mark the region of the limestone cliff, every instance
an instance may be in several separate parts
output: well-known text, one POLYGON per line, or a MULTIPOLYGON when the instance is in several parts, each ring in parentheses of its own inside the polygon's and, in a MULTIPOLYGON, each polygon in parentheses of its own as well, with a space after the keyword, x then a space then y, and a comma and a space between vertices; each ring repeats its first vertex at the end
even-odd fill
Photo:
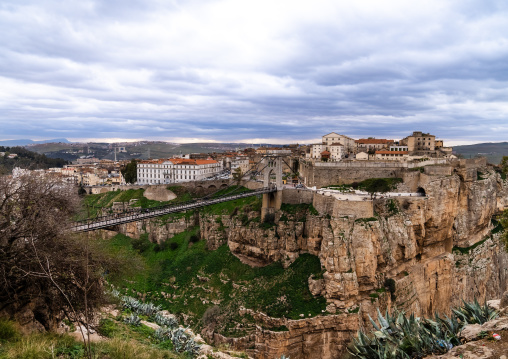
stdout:
MULTIPOLYGON (((451 306, 458 305, 463 300, 499 298, 507 287, 508 256, 499 242, 499 234, 492 235, 491 217, 508 206, 508 183, 490 168, 464 167, 405 172, 402 188, 426 193, 424 197, 401 197, 379 199, 369 203, 345 203, 329 197, 314 196, 313 204, 320 214, 276 212, 274 223, 260 224, 259 212, 246 212, 242 216, 201 214, 199 218, 185 219, 162 225, 153 221, 122 226, 123 232, 137 238, 143 230, 150 233, 151 241, 158 242, 192 225, 199 224, 202 238, 206 239, 208 248, 212 250, 227 243, 233 253, 246 263, 257 266, 280 260, 287 267, 302 253, 309 253, 319 256, 324 272, 322 279, 309 278, 309 285, 313 294, 327 298, 327 313, 318 317, 284 322, 289 330, 281 333, 258 328, 255 333, 241 339, 230 340, 231 345, 248 350, 256 358, 271 358, 286 354, 294 358, 335 358, 343 351, 347 342, 360 326, 368 325, 368 315, 373 315, 377 307, 383 310, 396 306, 421 316, 432 315, 434 311, 447 313, 451 306), (368 213, 367 204, 374 217, 362 218, 357 213, 368 213)), ((210 332, 208 337, 220 342, 229 340, 210 332)))
MULTIPOLYGON (((289 218, 282 212, 277 213, 274 227, 262 228, 256 223, 242 224, 237 217, 221 216, 221 218, 202 216, 200 222, 202 236, 207 239, 211 250, 226 242, 237 256, 248 263, 260 265, 279 260, 288 265, 301 253, 307 252, 318 255, 325 270, 322 280, 314 284, 313 293, 324 295, 329 303, 327 308, 330 313, 348 313, 359 309, 359 322, 335 318, 335 325, 351 324, 345 330, 352 333, 368 322, 368 314, 372 315, 377 307, 384 309, 396 306, 423 316, 432 315, 434 311, 449 312, 451 306, 460 304, 461 300, 498 298, 506 288, 508 256, 503 249, 496 235, 490 236, 492 216, 506 205, 508 187, 493 170, 483 169, 481 177, 477 172, 457 173, 447 176, 418 174, 417 185, 424 190, 426 197, 400 197, 376 200, 373 207, 377 216, 370 218, 357 218, 334 212, 332 216, 308 214, 304 219, 289 218), (393 280, 394 286, 386 289, 387 280, 393 280)), ((296 355, 293 343, 301 343, 301 333, 291 330, 284 334, 285 352, 297 358, 331 358, 336 339, 327 342, 328 332, 323 328, 320 345, 308 343, 314 350, 303 349, 296 355)), ((256 336, 256 357, 263 358, 278 352, 268 348, 280 347, 281 335, 256 336), (257 340, 264 340, 261 346, 257 340)), ((322 322, 322 318, 308 319, 322 322)), ((257 214, 249 213, 250 219, 257 214)))

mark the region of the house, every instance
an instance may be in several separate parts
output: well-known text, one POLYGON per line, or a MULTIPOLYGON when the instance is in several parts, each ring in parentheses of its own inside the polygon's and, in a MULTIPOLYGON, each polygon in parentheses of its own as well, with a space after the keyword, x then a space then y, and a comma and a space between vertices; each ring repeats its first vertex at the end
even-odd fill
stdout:
POLYGON ((369 154, 366 152, 360 152, 356 154, 356 160, 369 160, 369 154))
POLYGON ((338 143, 334 143, 329 146, 328 147, 330 154, 330 159, 334 161, 339 161, 344 158, 345 153, 343 144, 338 143))
POLYGON ((375 154, 377 160, 394 161, 404 161, 409 159, 409 152, 407 151, 390 151, 383 150, 379 151, 376 151, 375 154))
POLYGON ((347 136, 338 134, 334 132, 333 132, 326 135, 322 136, 322 143, 326 145, 327 147, 335 143, 338 143, 344 146, 344 152, 347 153, 353 152, 355 148, 355 140, 347 136))
POLYGON ((356 150, 356 152, 368 152, 372 153, 378 150, 388 149, 390 145, 394 144, 394 140, 383 139, 367 138, 368 139, 363 139, 355 140, 356 150))

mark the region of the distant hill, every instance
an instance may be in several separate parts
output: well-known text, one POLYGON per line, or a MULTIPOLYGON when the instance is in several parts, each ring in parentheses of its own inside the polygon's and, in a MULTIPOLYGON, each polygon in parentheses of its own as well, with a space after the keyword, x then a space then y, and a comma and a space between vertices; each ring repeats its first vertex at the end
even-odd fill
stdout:
MULTIPOLYGON (((225 152, 245 149, 254 145, 243 143, 188 143, 180 144, 158 141, 141 141, 125 145, 125 152, 117 152, 116 155, 117 160, 157 158, 165 158, 192 153, 202 153, 225 152)), ((108 159, 112 160, 116 157, 112 146, 106 143, 38 143, 29 145, 29 149, 52 158, 64 158, 65 160, 72 161, 84 155, 92 155, 100 159, 108 159)), ((264 146, 272 147, 277 145, 265 144, 256 144, 255 147, 264 146)))
POLYGON ((47 169, 53 167, 62 167, 67 164, 67 161, 57 158, 49 158, 43 154, 36 153, 19 146, 9 147, 0 146, 0 152, 3 152, 0 156, 0 175, 11 173, 13 168, 18 167, 25 169, 35 170, 38 169, 47 169), (13 158, 9 158, 9 154, 17 154, 17 156, 13 158))
POLYGON ((461 154, 465 158, 472 158, 476 156, 482 156, 487 157, 488 162, 494 164, 499 164, 503 156, 508 156, 508 142, 499 142, 497 143, 482 143, 470 145, 456 146, 453 147, 453 152, 457 154, 461 154))
POLYGON ((8 147, 17 146, 24 146, 33 144, 56 143, 60 142, 65 143, 69 143, 68 139, 62 138, 60 139, 56 139, 46 140, 36 141, 29 139, 7 140, 0 141, 0 146, 10 146, 8 147))

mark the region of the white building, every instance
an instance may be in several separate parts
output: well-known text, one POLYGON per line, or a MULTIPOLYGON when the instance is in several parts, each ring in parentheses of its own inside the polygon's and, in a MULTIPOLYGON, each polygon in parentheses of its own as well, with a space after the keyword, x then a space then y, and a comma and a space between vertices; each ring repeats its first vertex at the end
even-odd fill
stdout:
POLYGON ((324 144, 313 144, 312 146, 311 153, 311 157, 315 159, 320 159, 321 157, 321 152, 325 151, 327 146, 324 144))
POLYGON ((354 139, 347 136, 338 134, 334 132, 333 132, 326 135, 322 136, 322 143, 326 145, 327 146, 329 146, 336 143, 340 144, 344 146, 344 152, 347 153, 352 152, 355 150, 356 146, 355 141, 354 139))
POLYGON ((328 150, 330 153, 330 159, 333 161, 339 161, 344 158, 345 153, 344 151, 344 147, 342 144, 338 143, 334 143, 329 146, 328 145, 328 150))
POLYGON ((172 158, 173 159, 148 160, 139 162, 137 166, 137 183, 142 185, 145 184, 166 184, 191 181, 198 181, 214 175, 222 171, 222 164, 214 160, 210 159, 203 160, 201 159, 194 159, 172 158))

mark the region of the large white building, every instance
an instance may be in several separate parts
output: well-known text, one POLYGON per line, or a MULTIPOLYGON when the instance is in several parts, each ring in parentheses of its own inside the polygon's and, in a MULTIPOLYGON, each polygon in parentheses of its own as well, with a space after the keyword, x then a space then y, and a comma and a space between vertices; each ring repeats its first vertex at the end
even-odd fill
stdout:
POLYGON ((322 152, 326 151, 330 152, 330 160, 335 161, 339 161, 344 158, 345 154, 345 150, 343 145, 339 143, 333 143, 328 145, 326 144, 316 144, 312 145, 311 157, 315 159, 322 159, 322 152))
POLYGON ((192 159, 173 158, 169 159, 148 160, 137 163, 137 183, 142 185, 147 184, 166 184, 191 181, 198 181, 214 175, 222 171, 222 164, 212 159, 192 159))

